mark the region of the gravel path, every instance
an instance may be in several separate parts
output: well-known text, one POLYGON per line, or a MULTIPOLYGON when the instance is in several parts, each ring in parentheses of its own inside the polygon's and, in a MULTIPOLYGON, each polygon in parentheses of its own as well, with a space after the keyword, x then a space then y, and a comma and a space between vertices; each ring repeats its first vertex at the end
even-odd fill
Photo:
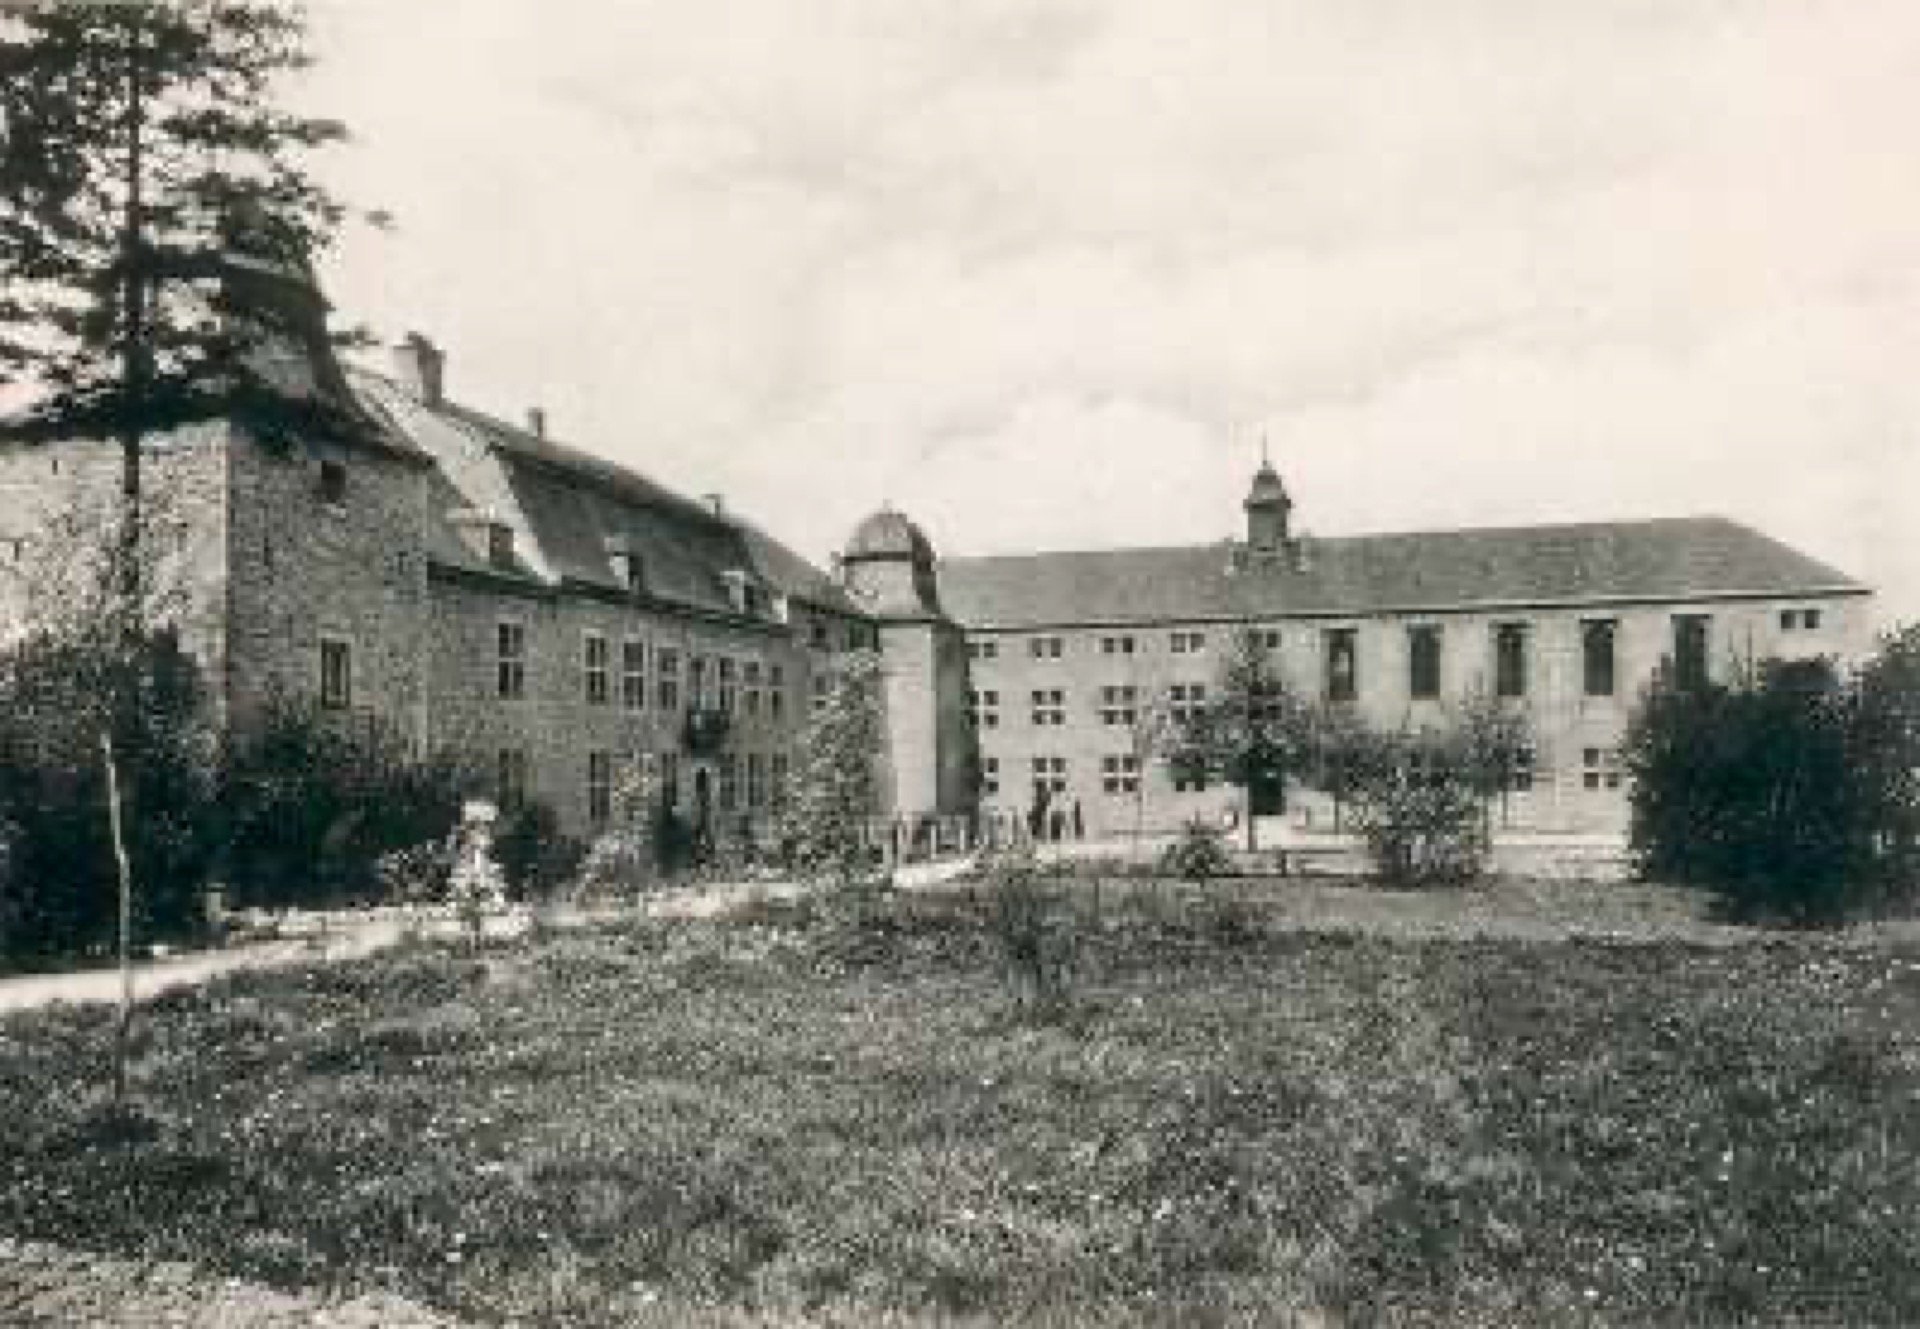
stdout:
POLYGON ((26 1329, 161 1329, 168 1326, 196 1329, 459 1329, 461 1322, 393 1295, 373 1292, 348 1299, 289 1294, 254 1284, 206 1275, 184 1264, 140 1261, 91 1255, 40 1244, 0 1240, 0 1324, 26 1329))

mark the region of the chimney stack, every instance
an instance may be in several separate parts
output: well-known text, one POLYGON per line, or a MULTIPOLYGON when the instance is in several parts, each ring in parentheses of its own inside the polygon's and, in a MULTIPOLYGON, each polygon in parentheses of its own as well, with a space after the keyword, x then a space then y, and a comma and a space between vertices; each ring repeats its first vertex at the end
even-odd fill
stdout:
POLYGON ((547 436, 547 419, 545 409, 538 407, 528 409, 527 418, 528 431, 538 438, 544 440, 547 436))
POLYGON ((417 332, 411 332, 392 349, 392 363, 395 376, 401 384, 415 399, 428 406, 440 406, 444 400, 444 353, 425 336, 417 332))
POLYGON ((726 513, 723 495, 716 493, 709 493, 703 496, 707 506, 715 518, 725 518, 726 513))

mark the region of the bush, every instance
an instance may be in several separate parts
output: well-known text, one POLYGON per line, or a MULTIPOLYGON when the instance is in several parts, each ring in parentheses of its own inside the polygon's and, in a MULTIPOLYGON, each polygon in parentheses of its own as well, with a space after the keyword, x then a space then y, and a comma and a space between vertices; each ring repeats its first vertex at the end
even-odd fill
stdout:
POLYGON ((323 905, 378 896, 381 889, 380 860, 391 852, 444 841, 458 823, 462 804, 479 782, 450 757, 415 759, 398 736, 376 726, 348 726, 309 706, 270 704, 260 724, 230 743, 223 775, 223 801, 228 813, 226 870, 240 903, 256 906, 323 905))
POLYGON ((506 875, 511 896, 524 900, 550 899, 580 870, 587 848, 580 840, 561 831, 557 816, 545 804, 527 803, 504 815, 495 838, 495 854, 506 875))
POLYGON ((1040 1018, 1052 1018, 1064 1012, 1070 996, 1078 942, 1070 913, 1064 906, 1057 880, 1035 858, 1030 849, 1005 851, 987 864, 989 921, 1018 1010, 1040 1018))
POLYGON ((1232 862, 1225 845, 1223 832, 1196 817, 1186 823, 1178 840, 1168 846, 1162 857, 1163 870, 1195 884, 1202 884, 1216 877, 1227 875, 1232 869, 1232 862))
POLYGON ((1631 845, 1641 875, 1711 889, 1732 917, 1813 923, 1835 920, 1904 870, 1910 854, 1901 845, 1911 800, 1900 784, 1911 779, 1909 762, 1887 759, 1883 725, 1886 696, 1877 696, 1872 666, 1857 679, 1844 679, 1829 662, 1769 663, 1728 685, 1682 688, 1658 679, 1635 713, 1624 747, 1624 763, 1631 780, 1631 845))
POLYGON ((1465 783, 1446 771, 1413 773, 1403 768, 1367 778, 1356 786, 1350 822, 1363 841, 1380 880, 1393 886, 1432 886, 1461 885, 1476 879, 1482 871, 1488 848, 1484 822, 1484 803, 1465 783))
POLYGON ((0 866, 0 946, 17 959, 50 958, 110 948, 117 932, 117 867, 110 835, 102 737, 112 735, 126 844, 133 879, 136 934, 144 940, 193 936, 203 922, 199 896, 218 842, 214 775, 217 751, 198 671, 170 631, 121 634, 110 626, 65 637, 33 636, 0 653, 0 828, 4 828, 4 866, 0 866))

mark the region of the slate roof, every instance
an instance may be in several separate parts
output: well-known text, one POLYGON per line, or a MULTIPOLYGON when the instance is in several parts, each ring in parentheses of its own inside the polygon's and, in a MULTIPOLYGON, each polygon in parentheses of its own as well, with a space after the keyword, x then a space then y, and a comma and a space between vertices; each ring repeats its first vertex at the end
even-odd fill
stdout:
POLYGON ((451 402, 428 408, 386 377, 363 369, 354 371, 355 390, 397 432, 434 459, 437 468, 427 552, 443 567, 494 575, 499 572, 469 550, 447 517, 459 508, 481 509, 514 529, 521 574, 540 582, 581 584, 621 592, 608 543, 616 539, 643 560, 648 591, 656 598, 711 612, 732 613, 723 575, 745 570, 788 598, 843 614, 861 613, 833 579, 753 524, 676 493, 639 473, 451 402))
POLYGON ((1866 585, 1751 529, 1723 518, 1703 517, 1306 539, 1299 559, 1249 560, 1232 544, 945 559, 937 570, 944 609, 964 626, 1014 628, 1076 624, 1119 624, 1267 616, 1344 616, 1486 607, 1617 603, 1741 596, 1867 593, 1866 585))

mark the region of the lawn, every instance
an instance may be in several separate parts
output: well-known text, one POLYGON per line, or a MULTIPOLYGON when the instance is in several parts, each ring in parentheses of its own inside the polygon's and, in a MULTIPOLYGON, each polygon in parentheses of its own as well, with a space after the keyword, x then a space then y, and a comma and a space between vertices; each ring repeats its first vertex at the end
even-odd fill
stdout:
POLYGON ((625 1324, 840 1322, 1634 1324, 1920 1324, 1920 949, 1894 940, 1867 945, 1385 936, 1273 927, 1241 912, 1141 919, 1118 907, 1083 934, 1074 1007, 1055 1024, 1014 1018, 990 933, 952 896, 918 901, 858 930, 765 908, 754 922, 640 922, 481 952, 419 950, 329 968, 239 975, 157 1001, 144 1025, 138 1081, 151 1128, 136 1142, 97 1105, 106 1014, 60 1009, 0 1022, 0 1231, 112 1252, 153 1254, 291 1286, 394 1290, 482 1322, 625 1324))

